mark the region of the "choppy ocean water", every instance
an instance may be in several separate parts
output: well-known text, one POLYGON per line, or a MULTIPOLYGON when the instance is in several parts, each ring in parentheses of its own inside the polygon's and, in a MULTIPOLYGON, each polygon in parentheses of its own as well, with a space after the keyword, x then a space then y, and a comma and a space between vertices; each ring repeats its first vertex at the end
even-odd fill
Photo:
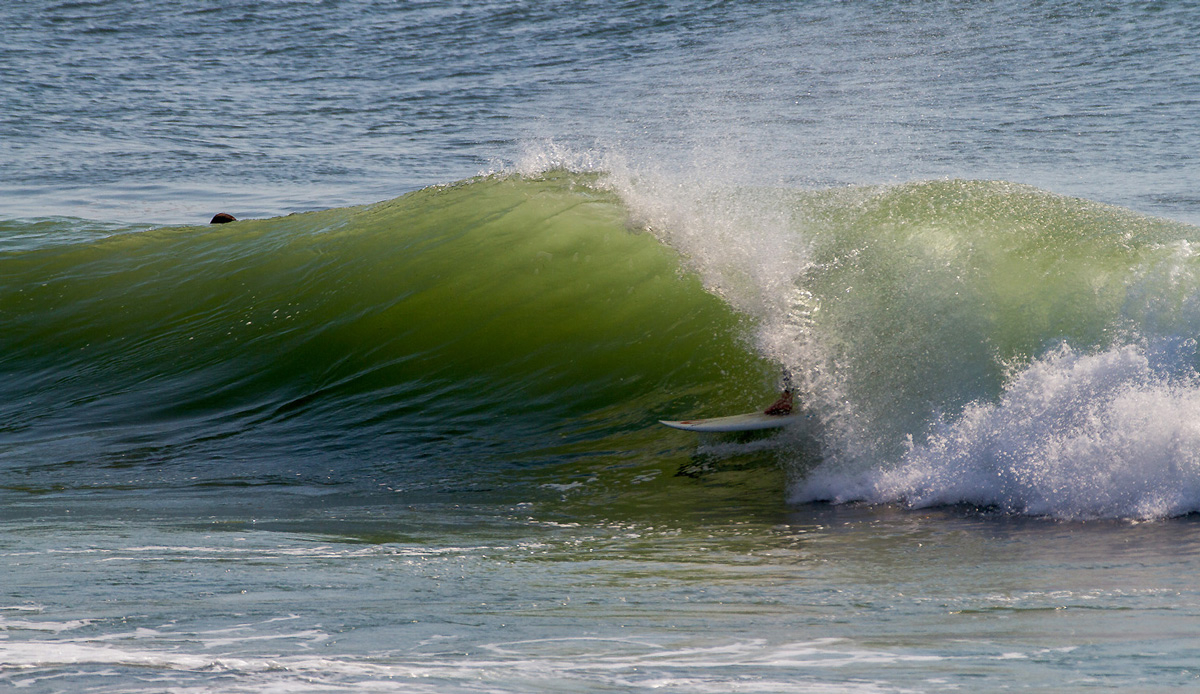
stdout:
POLYGON ((1200 8, 1191 3, 899 4, 877 7, 827 3, 167 3, 160 2, 7 2, 0 13, 0 682, 29 691, 826 691, 1181 690, 1197 680, 1196 512, 1200 510, 1200 271, 1196 153, 1200 8), (782 366, 793 372, 807 424, 777 436, 704 440, 657 426, 657 419, 752 410, 772 400, 782 366), (237 224, 205 225, 220 210, 239 217, 237 224))

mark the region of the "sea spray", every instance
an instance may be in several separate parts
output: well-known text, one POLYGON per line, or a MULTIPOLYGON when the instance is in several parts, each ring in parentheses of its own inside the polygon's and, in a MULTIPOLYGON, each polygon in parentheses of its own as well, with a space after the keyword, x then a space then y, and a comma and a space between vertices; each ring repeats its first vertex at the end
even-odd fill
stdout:
POLYGON ((1059 517, 1161 517, 1200 509, 1200 473, 1194 454, 1200 402, 1195 380, 1195 351, 1185 348, 1198 329, 1196 263, 1186 239, 1196 237, 1196 228, 1138 216, 1122 210, 1001 183, 945 182, 883 189, 861 209, 833 207, 833 233, 817 238, 815 260, 800 280, 821 303, 812 325, 828 348, 817 368, 835 371, 847 402, 839 428, 829 429, 826 461, 798 484, 793 499, 903 501, 917 505, 967 503, 1059 517))
POLYGON ((1196 359, 1188 338, 1200 332, 1200 288, 1194 251, 1197 228, 1011 183, 957 180, 812 191, 741 189, 692 173, 633 170, 618 158, 607 162, 606 184, 619 193, 635 219, 681 253, 710 289, 739 310, 755 316, 757 349, 792 373, 804 407, 820 425, 814 432, 824 462, 811 471, 811 456, 802 456, 791 498, 930 504, 974 503, 1014 512, 1069 517, 1159 517, 1200 509, 1200 473, 1195 460, 1200 404, 1195 378, 1196 359))

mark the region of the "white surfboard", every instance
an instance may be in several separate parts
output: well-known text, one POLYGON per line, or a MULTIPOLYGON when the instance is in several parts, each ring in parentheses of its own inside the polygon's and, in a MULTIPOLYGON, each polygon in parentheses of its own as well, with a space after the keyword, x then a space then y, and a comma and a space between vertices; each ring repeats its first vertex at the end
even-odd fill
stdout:
POLYGON ((660 420, 660 424, 677 429, 688 431, 717 433, 750 431, 781 428, 800 421, 805 418, 802 414, 770 415, 759 412, 730 416, 713 418, 676 421, 666 420, 660 420))

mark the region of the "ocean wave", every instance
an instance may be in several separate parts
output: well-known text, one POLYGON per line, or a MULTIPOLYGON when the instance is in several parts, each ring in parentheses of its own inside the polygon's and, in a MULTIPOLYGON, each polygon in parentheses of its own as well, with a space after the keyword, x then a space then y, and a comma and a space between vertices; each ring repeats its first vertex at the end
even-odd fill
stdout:
MULTIPOLYGON (((565 465, 589 456, 648 462, 688 448, 691 438, 656 428, 655 419, 749 411, 771 396, 781 366, 790 373, 814 428, 804 443, 701 444, 698 455, 791 455, 792 498, 976 504, 1061 517, 1174 515, 1193 511, 1197 354, 1187 346, 1200 330, 1200 234, 1195 227, 1006 182, 948 180, 810 191, 719 186, 702 174, 689 179, 632 169, 611 157, 550 149, 529 157, 518 172, 499 172, 371 205, 210 227, 98 229, 67 220, 57 241, 53 222, 6 223, 3 234, 20 240, 0 254, 0 421, 9 457, 96 461, 281 460, 338 457, 353 471, 385 459, 406 461, 405 475, 435 465, 479 469, 503 460, 565 465)), ((292 473, 281 467, 251 478, 282 483, 292 473)), ((537 483, 575 485, 570 470, 537 483)))

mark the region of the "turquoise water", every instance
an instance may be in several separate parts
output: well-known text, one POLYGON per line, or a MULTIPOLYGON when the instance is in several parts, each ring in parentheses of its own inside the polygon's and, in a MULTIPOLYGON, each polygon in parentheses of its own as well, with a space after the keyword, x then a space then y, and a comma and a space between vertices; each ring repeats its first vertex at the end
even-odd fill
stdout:
POLYGON ((297 2, 173 6, 103 1, 5 4, 0 173, 0 682, 29 691, 534 691, 841 692, 1079 690, 1179 691, 1197 680, 1196 512, 1200 511, 1200 226, 1195 192, 1197 8, 1187 3, 1099 9, 1087 4, 856 7, 833 3, 480 4, 297 2), (656 420, 754 410, 772 401, 785 367, 795 380, 805 424, 772 436, 698 437, 659 426, 656 420), (242 221, 207 226, 218 210, 242 221))

